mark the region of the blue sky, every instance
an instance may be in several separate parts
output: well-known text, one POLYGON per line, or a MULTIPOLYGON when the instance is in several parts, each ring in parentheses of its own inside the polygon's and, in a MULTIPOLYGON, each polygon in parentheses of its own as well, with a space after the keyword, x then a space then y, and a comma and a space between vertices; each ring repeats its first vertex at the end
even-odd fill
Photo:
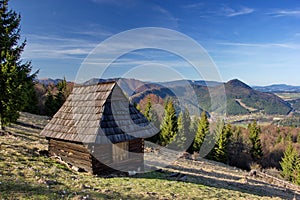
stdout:
MULTIPOLYGON (((68 80, 74 80, 81 64, 90 52, 100 43, 111 36, 130 29, 145 27, 159 27, 171 29, 187 35, 199 43, 208 53, 216 65, 224 82, 236 77, 251 85, 267 85, 277 83, 283 83, 295 85, 300 85, 300 4, 299 0, 273 1, 248 0, 240 1, 226 1, 220 0, 208 1, 173 1, 169 0, 161 1, 121 0, 45 0, 41 1, 35 0, 11 0, 9 6, 21 14, 22 18, 21 26, 22 30, 22 36, 27 39, 27 45, 23 54, 23 59, 32 61, 35 70, 40 69, 39 78, 61 78, 65 76, 68 80)), ((184 61, 170 53, 157 50, 146 50, 129 53, 117 62, 135 68, 137 61, 150 60, 156 63, 162 63, 168 67, 174 67, 180 73, 184 74, 184 78, 196 79, 200 76, 195 76, 191 67, 186 67, 184 61)), ((178 79, 176 75, 166 72, 159 73, 159 66, 146 64, 134 73, 126 73, 133 78, 135 74, 142 73, 144 78, 156 76, 167 80, 178 79)), ((121 66, 114 68, 118 71, 109 73, 108 76, 118 75, 121 66)))

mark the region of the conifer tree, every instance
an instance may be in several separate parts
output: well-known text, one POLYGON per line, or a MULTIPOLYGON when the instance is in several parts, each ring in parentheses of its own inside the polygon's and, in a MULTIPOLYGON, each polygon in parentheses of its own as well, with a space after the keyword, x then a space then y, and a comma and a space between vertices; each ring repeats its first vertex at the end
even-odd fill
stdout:
POLYGON ((172 140, 174 140, 178 130, 177 123, 177 118, 175 109, 172 100, 168 100, 165 104, 165 108, 164 115, 160 128, 161 131, 160 136, 160 141, 162 145, 166 145, 172 142, 172 140))
POLYGON ((12 122, 15 122, 19 116, 19 111, 23 109, 26 104, 25 100, 27 97, 26 90, 25 90, 28 83, 32 82, 37 73, 30 75, 32 67, 30 62, 23 63, 20 59, 21 55, 26 44, 26 40, 19 45, 20 35, 20 25, 21 17, 17 13, 13 11, 8 9, 8 0, 0 0, 0 92, 0 129, 4 129, 4 126, 12 122))
POLYGON ((300 159, 298 156, 298 161, 296 165, 295 173, 293 174, 295 174, 294 183, 298 185, 300 185, 300 159))
POLYGON ((232 134, 231 128, 230 124, 225 125, 224 121, 219 121, 217 125, 216 134, 216 142, 215 146, 213 150, 213 159, 220 162, 226 163, 228 159, 228 151, 227 153, 229 143, 229 139, 232 134))
POLYGON ((151 121, 151 116, 150 115, 152 108, 151 100, 150 97, 148 97, 144 113, 144 116, 149 120, 147 121, 151 121))
POLYGON ((201 117, 198 126, 193 145, 193 150, 195 151, 199 151, 204 140, 207 134, 209 134, 209 124, 207 116, 205 111, 204 110, 201 114, 201 117))
MULTIPOLYGON (((144 115, 148 120, 149 122, 153 123, 154 126, 158 128, 159 128, 159 125, 158 116, 154 109, 153 110, 152 105, 150 97, 147 100, 146 106, 145 108, 144 115)), ((154 143, 157 143, 159 139, 159 135, 157 134, 149 138, 148 139, 148 140, 154 143)))
POLYGON ((284 155, 281 162, 280 163, 281 169, 282 167, 282 171, 281 175, 286 179, 290 181, 297 182, 299 177, 294 175, 296 174, 296 172, 299 168, 299 156, 297 152, 293 146, 292 143, 289 143, 284 153, 284 155))
POLYGON ((178 147, 178 149, 183 150, 184 147, 186 147, 186 142, 188 138, 191 134, 190 133, 191 121, 190 116, 188 110, 183 110, 185 111, 181 111, 178 118, 178 133, 176 137, 176 144, 178 147))
POLYGON ((58 111, 65 101, 67 97, 68 94, 66 93, 67 85, 67 84, 65 77, 62 81, 58 82, 56 86, 58 90, 58 94, 54 95, 49 91, 48 90, 47 97, 45 103, 45 111, 48 116, 52 116, 58 111))
POLYGON ((258 126, 256 121, 252 122, 254 123, 248 125, 249 134, 249 138, 251 143, 251 153, 252 159, 256 161, 257 160, 262 157, 263 154, 262 149, 260 138, 261 130, 259 126, 258 126))

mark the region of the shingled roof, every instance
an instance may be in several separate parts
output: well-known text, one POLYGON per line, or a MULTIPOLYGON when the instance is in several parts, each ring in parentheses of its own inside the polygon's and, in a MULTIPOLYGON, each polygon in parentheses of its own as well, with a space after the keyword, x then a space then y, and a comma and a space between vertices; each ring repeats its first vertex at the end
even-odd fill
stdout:
POLYGON ((131 140, 137 138, 145 138, 150 137, 157 133, 158 131, 133 105, 129 103, 128 99, 124 94, 116 82, 107 82, 94 85, 85 86, 83 85, 75 86, 72 92, 63 105, 40 134, 46 137, 86 143, 95 143, 99 144, 104 143, 116 143, 131 140))

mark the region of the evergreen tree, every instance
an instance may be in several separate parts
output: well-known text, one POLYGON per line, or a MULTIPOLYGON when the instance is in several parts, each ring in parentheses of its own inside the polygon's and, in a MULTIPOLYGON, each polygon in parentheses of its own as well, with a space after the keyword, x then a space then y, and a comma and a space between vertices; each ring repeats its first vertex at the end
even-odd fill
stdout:
POLYGON ((191 121, 190 116, 188 110, 183 110, 185 111, 181 111, 178 118, 178 133, 176 137, 176 145, 177 145, 179 150, 183 150, 186 146, 187 139, 189 138, 191 134, 190 133, 191 121))
POLYGON ((55 114, 58 111, 65 101, 67 97, 67 95, 68 95, 66 91, 67 87, 67 82, 65 78, 63 80, 57 83, 57 86, 58 92, 55 96, 56 106, 55 111, 56 109, 55 114))
POLYGON ((54 114, 58 111, 65 101, 67 97, 68 94, 66 92, 67 87, 67 83, 65 79, 64 80, 58 83, 57 84, 56 86, 58 90, 58 94, 54 95, 48 89, 47 97, 45 103, 45 111, 46 115, 50 116, 54 116, 54 114))
POLYGON ((177 118, 175 109, 172 100, 168 100, 165 104, 164 118, 163 119, 160 128, 161 131, 160 136, 160 141, 162 145, 166 145, 172 142, 173 138, 174 140, 178 130, 177 123, 177 118))
POLYGON ((50 91, 48 91, 45 103, 45 114, 49 116, 53 116, 56 112, 57 111, 56 108, 57 110, 56 106, 57 108, 56 102, 54 98, 54 97, 50 91))
POLYGON ((148 97, 144 113, 144 116, 149 120, 147 121, 151 121, 151 114, 152 106, 150 97, 148 97))
POLYGON ((209 124, 207 116, 205 111, 203 111, 201 115, 201 117, 198 125, 197 132, 195 136, 195 138, 193 144, 193 150, 196 151, 200 151, 201 146, 207 134, 208 136, 209 132, 209 124))
MULTIPOLYGON (((147 100, 146 107, 144 113, 144 115, 148 120, 150 122, 156 127, 159 128, 158 114, 157 116, 157 114, 152 107, 152 105, 150 97, 147 100)), ((148 140, 154 143, 157 143, 159 139, 159 135, 157 134, 149 138, 148 139, 148 140)))
POLYGON ((228 151, 227 153, 229 142, 229 138, 231 137, 232 133, 230 124, 225 125, 224 121, 219 121, 217 125, 216 134, 217 139, 216 142, 215 146, 213 150, 213 159, 220 162, 226 163, 228 159, 228 151))
POLYGON ((293 146, 292 143, 289 143, 284 153, 284 155, 281 162, 280 163, 282 169, 282 173, 281 173, 284 178, 290 181, 297 182, 297 179, 300 177, 295 176, 296 172, 297 169, 298 171, 299 163, 299 156, 297 152, 293 146))
POLYGON ((251 155, 253 160, 257 160, 262 157, 263 154, 262 149, 261 142, 259 136, 260 138, 261 130, 259 126, 258 126, 256 121, 252 122, 254 123, 248 125, 249 134, 249 138, 251 143, 251 155))
POLYGON ((297 183, 295 184, 300 185, 300 159, 298 156, 298 161, 296 165, 295 173, 293 174, 295 174, 294 183, 297 183))
POLYGON ((26 90, 25 90, 28 83, 32 82, 37 73, 30 75, 32 67, 30 62, 22 63, 20 59, 21 55, 26 44, 26 40, 19 45, 20 33, 20 23, 21 17, 17 13, 13 11, 8 9, 8 0, 0 0, 0 92, 1 90, 0 99, 0 129, 4 129, 4 126, 12 122, 15 122, 19 116, 19 111, 23 109, 26 104, 25 100, 27 97, 26 90))
POLYGON ((27 82, 25 85, 24 90, 26 93, 26 95, 24 97, 24 107, 22 108, 22 112, 23 111, 35 114, 41 114, 39 113, 38 102, 38 97, 35 90, 35 83, 33 82, 27 82))

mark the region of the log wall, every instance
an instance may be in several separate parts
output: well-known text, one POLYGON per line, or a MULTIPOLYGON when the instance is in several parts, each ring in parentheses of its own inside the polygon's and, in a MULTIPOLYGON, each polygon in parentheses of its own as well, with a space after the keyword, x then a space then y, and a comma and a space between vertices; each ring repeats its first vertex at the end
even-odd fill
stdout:
POLYGON ((49 142, 49 154, 52 156, 59 156, 64 161, 72 165, 80 168, 92 173, 101 175, 105 174, 109 174, 116 171, 115 169, 118 169, 124 172, 133 171, 144 170, 143 167, 144 157, 143 155, 144 143, 143 139, 137 139, 129 141, 129 156, 127 160, 120 161, 114 163, 112 157, 112 144, 92 144, 86 145, 82 143, 76 142, 65 141, 59 139, 47 138, 49 142))
POLYGON ((80 168, 83 169, 88 172, 92 172, 92 159, 90 154, 87 148, 88 147, 83 144, 78 142, 72 142, 56 139, 54 139, 50 138, 49 140, 48 138, 49 144, 49 152, 50 156, 57 156, 61 157, 62 160, 72 165, 80 168))

